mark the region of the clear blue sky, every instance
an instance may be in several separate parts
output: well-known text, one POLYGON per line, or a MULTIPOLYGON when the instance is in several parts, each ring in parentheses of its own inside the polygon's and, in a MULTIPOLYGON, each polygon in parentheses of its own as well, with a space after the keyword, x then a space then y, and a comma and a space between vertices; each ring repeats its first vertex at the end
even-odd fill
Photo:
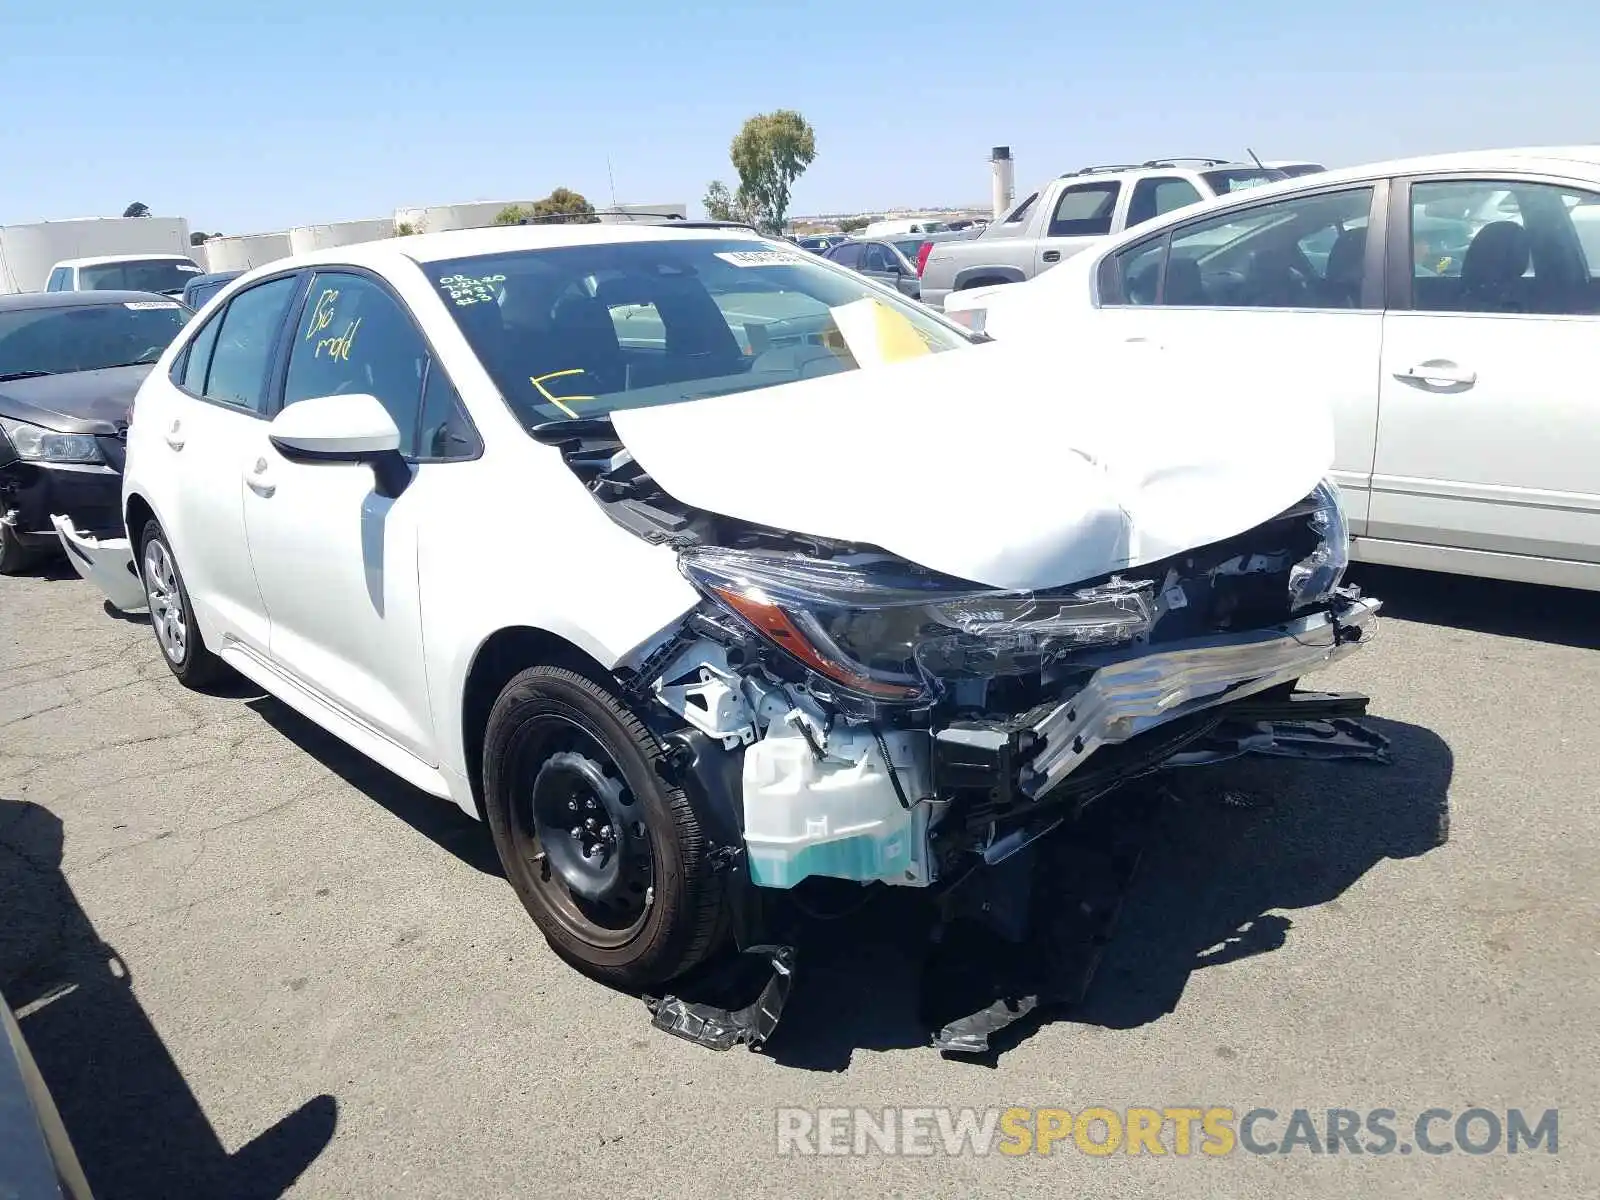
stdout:
POLYGON ((990 145, 1013 145, 1020 188, 1088 162, 1190 152, 1314 159, 1332 164, 1475 146, 1600 141, 1600 5, 1591 0, 1267 3, 910 3, 710 4, 695 0, 524 0, 517 4, 385 1, 0 0, 0 223, 119 212, 134 199, 207 230, 241 233, 391 213, 396 206, 541 196, 561 184, 606 201, 609 152, 619 200, 698 202, 710 178, 732 179, 727 144, 745 116, 779 107, 798 108, 815 126, 819 158, 794 189, 794 213, 985 199, 990 145))

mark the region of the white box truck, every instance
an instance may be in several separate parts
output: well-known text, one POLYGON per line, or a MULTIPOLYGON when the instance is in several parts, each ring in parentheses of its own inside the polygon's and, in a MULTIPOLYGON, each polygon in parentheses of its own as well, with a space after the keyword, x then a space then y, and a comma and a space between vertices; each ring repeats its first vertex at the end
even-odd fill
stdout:
POLYGON ((143 217, 139 218, 86 218, 0 226, 0 294, 44 290, 52 265, 64 260, 111 255, 168 254, 191 255, 190 230, 186 218, 143 217))

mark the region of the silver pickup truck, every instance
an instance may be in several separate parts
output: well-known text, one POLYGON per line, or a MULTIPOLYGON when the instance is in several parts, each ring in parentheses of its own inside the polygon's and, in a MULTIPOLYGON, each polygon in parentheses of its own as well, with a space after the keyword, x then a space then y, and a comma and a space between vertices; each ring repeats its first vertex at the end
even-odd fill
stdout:
POLYGON ((1176 158, 1149 161, 1141 164, 1088 167, 1060 176, 1032 194, 973 238, 936 243, 926 260, 921 279, 921 301, 941 309, 946 296, 954 291, 1026 280, 1074 254, 1098 238, 1148 221, 1169 211, 1210 198, 1289 177, 1278 169, 1221 160, 1176 158))

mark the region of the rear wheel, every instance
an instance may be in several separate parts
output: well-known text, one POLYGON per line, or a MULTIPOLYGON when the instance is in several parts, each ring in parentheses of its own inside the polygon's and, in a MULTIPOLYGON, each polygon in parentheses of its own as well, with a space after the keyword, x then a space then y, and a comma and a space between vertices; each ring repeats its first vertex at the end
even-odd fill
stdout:
POLYGON ((507 878, 556 952, 597 978, 627 988, 644 988, 674 978, 701 961, 714 946, 720 926, 722 886, 706 859, 706 842, 686 794, 661 779, 661 745, 625 703, 592 679, 564 668, 538 667, 523 671, 508 684, 489 715, 484 752, 484 789, 488 820, 507 878))
POLYGON ((214 682, 226 672, 226 665, 204 645, 181 574, 164 531, 153 519, 144 526, 140 542, 141 577, 145 586, 151 622, 163 658, 174 675, 188 687, 198 688, 214 682))

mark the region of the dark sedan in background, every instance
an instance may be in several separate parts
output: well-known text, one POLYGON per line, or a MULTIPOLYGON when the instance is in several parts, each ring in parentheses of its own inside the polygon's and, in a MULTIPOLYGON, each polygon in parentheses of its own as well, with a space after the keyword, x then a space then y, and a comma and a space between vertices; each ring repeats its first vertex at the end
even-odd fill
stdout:
POLYGON ((121 536, 120 492, 128 409, 151 366, 194 312, 174 299, 150 293, 97 291, 0 295, 0 573, 16 573, 41 553, 61 548, 51 517, 65 514, 81 532, 102 536, 121 536))
POLYGON ((184 287, 181 296, 182 303, 197 312, 214 296, 231 281, 241 275, 243 271, 223 271, 204 274, 190 278, 184 287))

